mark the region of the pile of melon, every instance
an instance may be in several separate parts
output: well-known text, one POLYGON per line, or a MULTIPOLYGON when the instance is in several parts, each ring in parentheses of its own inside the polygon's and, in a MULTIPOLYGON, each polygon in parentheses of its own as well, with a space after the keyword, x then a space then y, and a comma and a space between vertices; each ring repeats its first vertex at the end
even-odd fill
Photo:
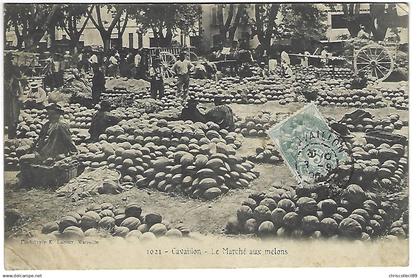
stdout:
POLYGON ((256 147, 256 154, 248 157, 249 160, 255 163, 263 163, 274 164, 278 164, 283 161, 282 157, 277 148, 271 143, 268 144, 261 147, 256 147))
POLYGON ((251 181, 257 178, 258 174, 254 169, 253 163, 245 160, 238 155, 236 151, 241 145, 240 137, 235 133, 221 129, 218 125, 211 122, 205 124, 188 121, 170 121, 153 119, 146 121, 133 120, 123 121, 118 125, 107 129, 105 134, 101 135, 99 143, 83 145, 79 149, 81 158, 85 166, 96 167, 107 165, 121 172, 123 182, 131 182, 140 187, 147 187, 166 192, 175 192, 195 198, 213 199, 232 189, 249 187, 251 181))
POLYGON ((90 109, 80 105, 81 104, 68 104, 70 105, 65 104, 62 109, 66 112, 63 116, 63 118, 69 122, 70 126, 70 128, 79 129, 89 129, 91 124, 92 118, 95 112, 97 112, 93 109, 90 109))
POLYGON ((369 190, 379 190, 382 192, 398 192, 407 186, 406 181, 406 174, 408 170, 408 161, 406 147, 400 144, 391 144, 383 143, 378 146, 370 143, 354 146, 352 150, 353 164, 349 167, 344 167, 344 166, 337 171, 337 178, 350 174, 351 182, 357 184, 364 189, 369 190))
POLYGON ((353 75, 353 71, 349 68, 345 68, 328 66, 329 67, 317 68, 316 69, 316 70, 318 78, 323 79, 351 79, 353 75))
POLYGON ((346 107, 376 108, 386 107, 386 104, 382 100, 381 94, 376 90, 372 88, 366 88, 359 90, 354 90, 343 88, 340 90, 326 90, 320 89, 318 92, 318 97, 315 104, 324 105, 330 105, 346 107))
POLYGON ((408 110, 408 90, 407 85, 403 83, 399 88, 381 88, 381 91, 383 96, 386 100, 390 101, 390 106, 402 110, 408 110))
POLYGON ((240 133, 244 136, 249 137, 267 137, 267 131, 274 125, 280 122, 283 118, 285 114, 277 113, 274 114, 266 111, 262 111, 257 114, 253 116, 248 116, 244 119, 238 118, 235 122, 235 132, 240 133))
POLYGON ((391 114, 382 118, 378 118, 370 116, 356 121, 351 118, 344 118, 342 122, 346 124, 349 130, 353 132, 366 132, 372 130, 381 130, 389 132, 393 132, 395 130, 400 130, 404 126, 409 124, 405 121, 400 120, 400 116, 397 114, 391 114))
POLYGON ((4 161, 5 169, 8 170, 17 170, 19 167, 19 160, 22 155, 28 154, 31 147, 33 143, 33 139, 9 139, 4 141, 4 161))
POLYGON ((102 238, 117 237, 138 240, 148 240, 162 237, 175 238, 180 238, 189 236, 189 229, 180 224, 173 228, 167 221, 163 220, 159 213, 143 213, 141 206, 136 203, 130 203, 125 207, 119 208, 110 203, 105 203, 101 204, 93 204, 85 209, 81 209, 77 211, 70 212, 56 221, 46 223, 42 228, 42 233, 62 239, 102 238))
POLYGON ((408 234, 408 211, 400 208, 395 204, 381 198, 376 194, 365 192, 359 185, 351 184, 342 189, 334 190, 331 186, 323 185, 307 185, 293 189, 286 189, 279 186, 271 188, 267 193, 262 192, 249 195, 248 199, 244 200, 235 217, 230 218, 225 229, 226 233, 237 234, 255 234, 261 237, 302 238, 340 238, 366 240, 378 238, 406 238, 408 234))
POLYGON ((17 138, 23 138, 36 139, 43 125, 47 120, 46 110, 44 109, 41 110, 37 109, 25 109, 20 111, 19 120, 17 128, 17 138))
MULTIPOLYGON (((221 96, 224 103, 258 104, 265 103, 267 100, 265 96, 260 92, 258 87, 253 83, 245 79, 241 80, 237 77, 225 77, 217 82, 212 80, 192 80, 189 90, 191 95, 195 96, 195 98, 201 102, 213 102, 216 96, 221 96)), ((170 83, 170 93, 175 95, 176 89, 176 83, 170 83)))

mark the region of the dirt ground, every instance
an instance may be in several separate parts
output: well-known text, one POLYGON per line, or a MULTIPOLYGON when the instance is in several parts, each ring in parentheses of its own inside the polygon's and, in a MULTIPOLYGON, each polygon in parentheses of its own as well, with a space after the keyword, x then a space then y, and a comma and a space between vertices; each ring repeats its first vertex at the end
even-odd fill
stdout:
MULTIPOLYGON (((224 227, 229 217, 235 215, 237 209, 245 198, 254 190, 258 191, 268 189, 273 182, 279 182, 290 185, 296 182, 286 165, 282 163, 278 165, 261 164, 256 166, 261 176, 251 184, 250 188, 233 190, 217 199, 212 201, 202 201, 180 196, 176 196, 149 189, 140 189, 134 188, 119 195, 100 195, 74 202, 64 197, 57 197, 53 189, 49 190, 43 189, 23 189, 16 186, 16 172, 5 172, 5 209, 15 209, 22 214, 22 219, 17 226, 5 231, 5 237, 15 237, 38 233, 44 223, 58 219, 66 213, 95 202, 100 204, 104 202, 110 202, 117 206, 122 206, 130 202, 136 201, 142 205, 143 211, 148 212, 152 211, 161 213, 166 220, 173 224, 182 222, 193 231, 205 234, 220 234, 224 227)), ((297 102, 286 105, 280 105, 275 102, 270 102, 262 105, 240 105, 236 104, 230 105, 236 115, 243 117, 256 114, 260 111, 266 111, 286 113, 294 113, 305 105, 297 102)), ((339 119, 346 113, 353 111, 354 109, 333 106, 319 108, 324 117, 331 117, 339 119)), ((239 152, 244 156, 254 153, 256 147, 265 143, 265 139, 246 138, 239 152)), ((408 120, 408 111, 401 111, 391 108, 383 108, 381 109, 366 109, 374 115, 382 117, 392 113, 398 113, 402 120, 408 120)), ((404 127, 399 133, 408 136, 408 128, 404 127)))

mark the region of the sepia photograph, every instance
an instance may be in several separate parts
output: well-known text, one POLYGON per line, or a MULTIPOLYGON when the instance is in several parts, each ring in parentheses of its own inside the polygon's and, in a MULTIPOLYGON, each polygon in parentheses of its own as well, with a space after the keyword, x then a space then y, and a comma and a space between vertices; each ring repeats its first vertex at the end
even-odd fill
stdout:
POLYGON ((402 2, 291 2, 91 3, 3 2, 3 128, 4 266, 6 270, 212 268, 409 266, 409 86, 409 4, 402 2))

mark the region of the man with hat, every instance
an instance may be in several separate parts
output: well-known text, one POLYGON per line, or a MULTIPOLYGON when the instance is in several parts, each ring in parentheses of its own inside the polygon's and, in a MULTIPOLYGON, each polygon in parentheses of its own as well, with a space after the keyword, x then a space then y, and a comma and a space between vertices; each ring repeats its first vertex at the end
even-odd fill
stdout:
POLYGON ((155 99, 157 98, 157 93, 159 92, 159 94, 158 99, 162 99, 164 95, 164 89, 163 72, 161 64, 161 60, 159 56, 154 56, 152 60, 152 65, 149 69, 149 70, 148 74, 150 83, 151 97, 155 99))
POLYGON ((29 91, 27 95, 26 105, 33 106, 33 108, 36 108, 41 109, 46 105, 48 101, 48 97, 44 89, 41 88, 39 84, 35 82, 31 82, 29 86, 29 91))
POLYGON ((235 128, 234 120, 233 115, 233 111, 228 105, 222 104, 222 96, 219 95, 215 97, 214 101, 215 107, 209 110, 205 115, 205 117, 207 121, 211 121, 219 125, 221 129, 225 129, 229 131, 233 131, 235 128))
POLYGON ((69 125, 65 123, 62 116, 64 112, 60 105, 53 103, 46 107, 48 117, 48 121, 41 129, 38 139, 34 143, 33 148, 35 153, 39 154, 40 159, 54 158, 60 155, 70 155, 77 152, 76 146, 74 144, 72 140, 69 125))
POLYGON ((101 95, 105 90, 105 84, 106 82, 104 74, 100 69, 99 64, 98 66, 97 64, 93 66, 93 72, 94 74, 92 80, 92 99, 94 104, 95 104, 99 103, 101 96, 101 95))
POLYGON ((189 76, 190 72, 193 67, 192 63, 188 60, 186 58, 186 52, 182 51, 179 56, 179 60, 173 65, 172 70, 178 78, 177 85, 177 93, 183 104, 185 103, 188 96, 189 82, 189 76))
POLYGON ((91 126, 89 130, 90 136, 90 140, 93 141, 98 141, 99 137, 99 135, 103 134, 108 127, 118 124, 120 120, 120 119, 112 115, 111 114, 111 106, 109 102, 105 100, 101 101, 101 102, 99 110, 96 112, 92 119, 91 126))

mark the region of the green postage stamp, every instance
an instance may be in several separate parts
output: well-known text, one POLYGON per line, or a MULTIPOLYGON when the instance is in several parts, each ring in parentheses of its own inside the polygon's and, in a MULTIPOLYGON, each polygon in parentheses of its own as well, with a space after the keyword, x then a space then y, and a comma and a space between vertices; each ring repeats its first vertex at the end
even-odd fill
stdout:
POLYGON ((280 151, 285 161, 299 182, 307 183, 311 183, 327 179, 330 173, 340 165, 349 162, 351 158, 347 152, 343 141, 338 134, 332 131, 314 104, 309 104, 282 122, 276 125, 269 130, 268 134, 280 151))

